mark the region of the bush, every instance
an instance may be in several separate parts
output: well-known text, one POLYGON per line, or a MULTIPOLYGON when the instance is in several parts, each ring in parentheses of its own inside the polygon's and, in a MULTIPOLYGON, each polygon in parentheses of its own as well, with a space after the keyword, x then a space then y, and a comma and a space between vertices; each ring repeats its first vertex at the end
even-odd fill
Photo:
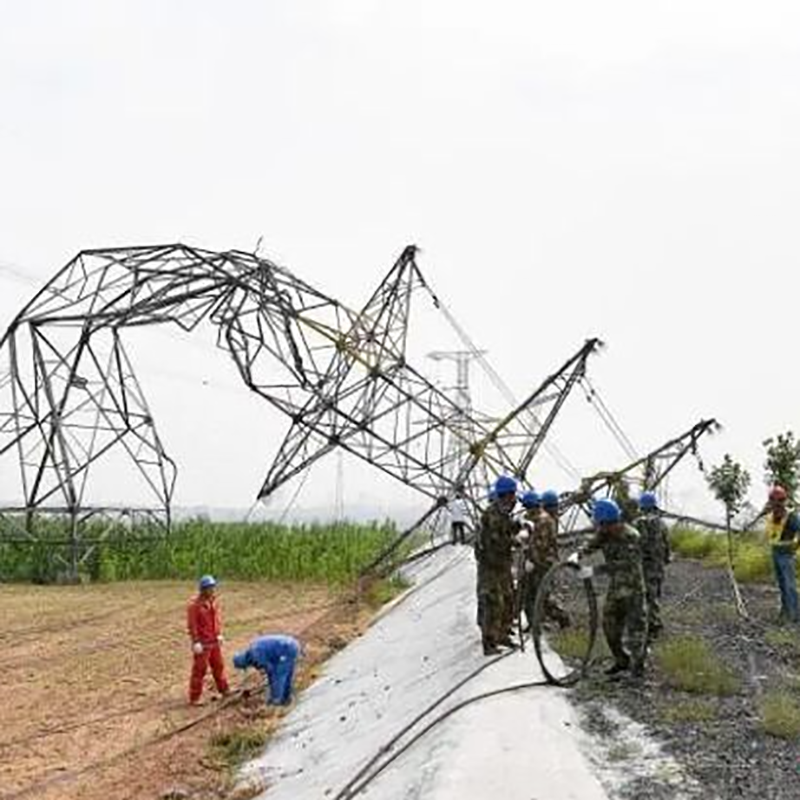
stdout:
POLYGON ((727 544, 724 535, 687 528, 673 530, 670 536, 671 545, 673 550, 683 557, 697 559, 705 559, 715 553, 726 553, 727 544))
POLYGON ((705 640, 692 636, 685 636, 665 641, 657 646, 655 650, 656 659, 669 684, 678 689, 693 693, 723 696, 733 694, 739 690, 740 682, 737 676, 732 673, 711 650, 705 640))

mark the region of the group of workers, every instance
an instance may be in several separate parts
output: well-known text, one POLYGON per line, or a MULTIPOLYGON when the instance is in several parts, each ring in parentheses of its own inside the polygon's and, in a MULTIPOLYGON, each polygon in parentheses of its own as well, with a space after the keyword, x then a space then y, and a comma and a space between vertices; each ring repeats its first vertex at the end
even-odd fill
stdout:
MULTIPOLYGON (((537 593, 545 575, 559 560, 559 498, 556 492, 526 492, 519 498, 517 480, 502 475, 495 482, 487 508, 482 512, 475 538, 477 569, 478 618, 484 654, 495 655, 504 647, 515 647, 514 628, 518 596, 529 625, 533 625, 533 611, 537 593), (516 585, 513 567, 515 552, 523 568, 517 570, 516 585), (518 499, 524 510, 519 516, 514 514, 518 499)), ((659 514, 656 495, 645 491, 638 500, 638 513, 631 524, 624 519, 620 506, 612 499, 596 500, 591 508, 595 532, 591 539, 569 557, 568 562, 576 568, 584 555, 602 550, 609 583, 603 610, 603 629, 615 663, 606 671, 612 676, 629 670, 634 677, 643 676, 648 642, 658 636, 662 626, 659 604, 665 565, 671 560, 667 528, 659 514)), ((563 628, 570 625, 570 616, 559 604, 557 597, 548 594, 543 600, 544 616, 563 628)))
MULTIPOLYGON (((481 631, 484 655, 496 655, 505 647, 515 647, 514 630, 518 610, 523 612, 532 627, 537 593, 546 574, 559 560, 559 495, 553 490, 519 494, 516 479, 501 475, 494 484, 489 503, 481 515, 474 542, 477 565, 477 621, 481 631), (514 514, 519 500, 523 513, 514 514), (517 554, 519 569, 512 569, 517 554)), ((603 630, 614 661, 606 672, 612 677, 628 671, 635 679, 643 676, 648 645, 662 631, 660 604, 665 568, 671 557, 668 533, 653 492, 643 492, 633 508, 610 499, 598 499, 592 505, 593 536, 568 557, 567 562, 578 568, 583 557, 601 550, 609 581, 602 613, 603 630)), ((210 574, 200 578, 197 595, 188 604, 187 623, 193 656, 188 699, 193 704, 200 704, 204 679, 209 667, 220 695, 230 694, 222 651, 222 620, 216 596, 217 581, 210 574)), ((800 515, 787 509, 787 492, 777 485, 770 490, 767 506, 766 535, 772 550, 773 565, 781 600, 779 621, 798 623, 800 619, 796 581, 796 552, 800 543, 800 515)), ((254 638, 248 648, 234 655, 233 664, 236 669, 258 668, 267 678, 267 704, 285 705, 291 701, 295 664, 302 648, 294 637, 276 634, 254 638)), ((467 504, 459 493, 451 504, 453 543, 466 543, 467 504)), ((570 616, 560 605, 556 596, 549 594, 543 600, 543 615, 562 628, 570 626, 570 616)))
MULTIPOLYGON (((210 666, 216 689, 223 697, 232 693, 227 679, 222 650, 223 638, 221 613, 216 594, 217 582, 213 576, 205 575, 199 581, 197 594, 189 602, 187 609, 187 625, 193 657, 189 688, 189 702, 193 705, 201 705, 204 679, 210 666)), ((267 682, 267 705, 287 705, 291 700, 296 660, 301 653, 300 644, 293 636, 274 634, 256 637, 245 650, 236 653, 233 658, 233 664, 236 669, 254 668, 263 672, 267 682)))

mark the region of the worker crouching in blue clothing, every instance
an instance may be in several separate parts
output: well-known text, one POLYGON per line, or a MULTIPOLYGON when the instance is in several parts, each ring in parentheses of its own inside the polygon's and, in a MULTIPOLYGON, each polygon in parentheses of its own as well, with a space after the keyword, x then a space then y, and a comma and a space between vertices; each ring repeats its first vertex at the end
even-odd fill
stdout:
POLYGON ((252 641, 247 649, 234 655, 233 662, 236 669, 254 668, 264 672, 268 681, 268 689, 267 704, 276 705, 288 705, 291 699, 296 660, 301 653, 301 647, 296 639, 288 635, 275 634, 258 637, 252 641))

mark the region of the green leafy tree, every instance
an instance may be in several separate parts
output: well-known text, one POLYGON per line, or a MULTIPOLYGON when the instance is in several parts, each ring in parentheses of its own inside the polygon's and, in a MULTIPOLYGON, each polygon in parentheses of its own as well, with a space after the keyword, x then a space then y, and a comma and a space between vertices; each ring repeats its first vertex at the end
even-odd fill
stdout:
POLYGON ((751 481, 750 474, 741 464, 733 460, 730 454, 725 454, 722 463, 712 468, 706 478, 709 487, 717 500, 724 504, 726 513, 726 530, 728 549, 728 572, 732 587, 737 610, 741 616, 748 616, 735 577, 733 567, 733 540, 731 528, 731 520, 744 507, 746 495, 751 481))
POLYGON ((725 454, 722 464, 712 468, 706 479, 709 486, 716 499, 724 504, 726 511, 726 521, 729 529, 731 519, 742 509, 751 480, 749 473, 740 463, 734 461, 729 454, 725 454))
POLYGON ((788 431, 784 434, 779 434, 764 441, 763 444, 766 450, 765 473, 766 480, 769 484, 783 486, 792 501, 794 501, 800 480, 800 441, 796 440, 793 431, 788 431))

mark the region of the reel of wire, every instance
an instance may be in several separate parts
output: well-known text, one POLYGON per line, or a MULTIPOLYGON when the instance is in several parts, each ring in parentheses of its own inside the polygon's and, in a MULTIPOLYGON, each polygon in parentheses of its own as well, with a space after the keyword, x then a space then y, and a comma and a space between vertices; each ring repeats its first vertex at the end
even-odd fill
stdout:
POLYGON ((573 686, 584 675, 591 662, 599 625, 598 602, 592 576, 592 568, 561 561, 550 568, 538 585, 533 611, 531 634, 536 655, 546 680, 551 684, 563 687, 573 686), (551 622, 561 629, 553 633, 553 642, 546 642, 551 622), (569 624, 564 625, 565 614, 569 624))

